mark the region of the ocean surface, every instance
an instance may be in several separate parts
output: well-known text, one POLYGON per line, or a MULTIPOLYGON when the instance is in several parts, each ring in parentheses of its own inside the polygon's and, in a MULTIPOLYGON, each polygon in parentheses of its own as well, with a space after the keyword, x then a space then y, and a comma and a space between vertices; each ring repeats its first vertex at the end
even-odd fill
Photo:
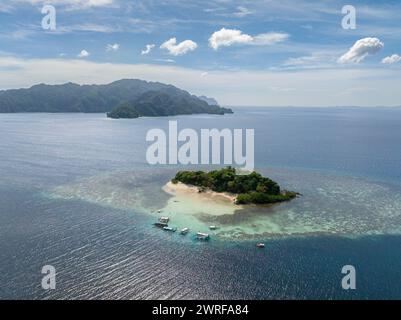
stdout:
POLYGON ((220 116, 204 115, 128 120, 111 120, 100 114, 0 114, 0 299, 307 299, 401 299, 401 109, 381 108, 236 108, 233 115, 220 116), (194 230, 207 231, 207 226, 213 223, 220 227, 208 242, 197 242, 192 234, 181 236, 156 229, 151 225, 157 217, 157 209, 167 206, 170 197, 160 189, 182 166, 150 166, 146 161, 146 134, 149 129, 160 128, 167 130, 169 120, 177 120, 179 129, 250 128, 255 130, 255 168, 275 180, 286 189, 298 191, 303 195, 294 201, 270 208, 217 216, 207 212, 185 221, 194 230), (53 265, 57 270, 56 289, 48 291, 41 287, 43 265, 53 265), (343 265, 353 265, 356 269, 356 290, 342 290, 343 265), (267 243, 264 251, 254 247, 257 240, 267 243))

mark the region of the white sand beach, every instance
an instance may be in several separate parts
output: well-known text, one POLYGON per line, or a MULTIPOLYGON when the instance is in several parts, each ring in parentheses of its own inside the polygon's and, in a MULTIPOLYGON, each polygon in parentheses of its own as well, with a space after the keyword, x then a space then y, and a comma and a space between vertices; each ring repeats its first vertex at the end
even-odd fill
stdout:
POLYGON ((208 225, 211 225, 216 217, 226 215, 232 215, 238 210, 242 209, 242 206, 237 205, 234 203, 235 199, 235 195, 207 191, 199 193, 198 188, 193 186, 188 186, 181 183, 174 184, 170 181, 162 187, 163 191, 172 196, 167 203, 165 207, 161 209, 161 214, 168 216, 174 221, 174 225, 180 227, 188 227, 192 230, 207 232, 209 231, 208 225), (211 223, 209 224, 201 221, 205 219, 211 223))
POLYGON ((234 204, 237 195, 233 194, 225 193, 221 193, 215 192, 211 190, 207 190, 203 192, 199 192, 199 188, 195 186, 190 186, 179 182, 175 184, 170 181, 163 188, 164 191, 171 195, 176 196, 184 196, 186 195, 195 196, 200 199, 203 199, 208 201, 227 202, 234 204))

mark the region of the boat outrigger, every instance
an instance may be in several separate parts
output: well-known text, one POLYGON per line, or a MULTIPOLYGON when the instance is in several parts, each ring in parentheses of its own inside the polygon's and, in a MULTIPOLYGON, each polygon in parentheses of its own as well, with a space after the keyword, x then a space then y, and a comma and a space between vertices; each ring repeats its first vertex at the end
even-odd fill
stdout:
POLYGON ((198 232, 196 235, 198 240, 209 240, 210 238, 209 234, 198 232))
POLYGON ((180 232, 181 235, 185 235, 189 232, 189 228, 183 228, 180 232))

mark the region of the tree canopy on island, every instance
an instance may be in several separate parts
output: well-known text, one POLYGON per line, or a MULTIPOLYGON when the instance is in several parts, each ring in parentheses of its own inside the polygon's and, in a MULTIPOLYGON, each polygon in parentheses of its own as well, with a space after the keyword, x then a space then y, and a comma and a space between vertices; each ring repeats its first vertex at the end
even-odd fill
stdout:
POLYGON ((209 189, 218 192, 227 192, 237 194, 236 204, 264 204, 288 201, 296 197, 296 192, 282 191, 279 185, 274 181, 256 172, 253 172, 247 175, 240 175, 236 173, 236 169, 231 167, 221 169, 208 172, 200 171, 182 171, 178 172, 172 182, 176 184, 178 182, 199 187, 200 192, 209 189))

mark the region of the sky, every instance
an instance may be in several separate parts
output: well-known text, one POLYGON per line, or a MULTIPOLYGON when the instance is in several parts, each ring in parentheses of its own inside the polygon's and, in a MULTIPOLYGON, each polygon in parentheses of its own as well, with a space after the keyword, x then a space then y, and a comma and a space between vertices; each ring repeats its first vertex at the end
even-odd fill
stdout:
MULTIPOLYGON (((173 84, 194 94, 215 97, 221 105, 234 106, 401 106, 401 1, 351 0, 347 1, 325 0, 137 0, 130 1, 115 0, 0 0, 0 90, 27 87, 40 83, 57 84, 72 82, 83 84, 102 84, 121 79, 134 78, 173 84), (50 25, 51 19, 42 20, 51 12, 42 8, 51 5, 55 10, 55 25, 50 25), (351 18, 355 8, 355 28, 344 28, 343 18, 351 18)), ((345 19, 346 26, 350 26, 353 20, 345 19)))

